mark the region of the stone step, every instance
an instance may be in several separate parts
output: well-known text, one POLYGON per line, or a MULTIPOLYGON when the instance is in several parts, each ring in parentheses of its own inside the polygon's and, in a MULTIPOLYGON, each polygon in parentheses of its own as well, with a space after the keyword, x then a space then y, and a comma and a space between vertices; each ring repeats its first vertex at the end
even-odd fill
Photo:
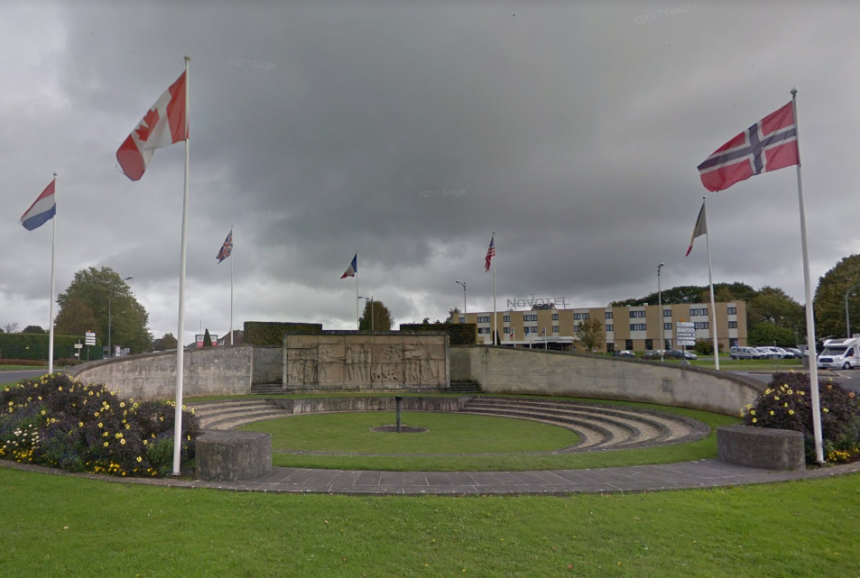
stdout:
POLYGON ((465 407, 460 413, 468 413, 474 415, 481 415, 497 417, 507 417, 539 422, 566 428, 576 432, 582 439, 581 443, 568 449, 598 448, 618 443, 618 437, 627 435, 616 428, 607 427, 603 424, 570 418, 549 418, 535 414, 527 414, 502 410, 480 410, 474 411, 465 407))
POLYGON ((240 416, 245 414, 278 409, 273 406, 268 404, 261 404, 256 406, 230 407, 226 407, 216 410, 212 410, 204 412, 199 411, 195 411, 195 415, 201 420, 201 423, 210 423, 215 420, 228 417, 240 416))
POLYGON ((208 429, 223 430, 229 430, 246 424, 269 419, 288 417, 294 415, 281 410, 273 410, 251 413, 225 418, 208 424, 208 429))
POLYGON ((277 383, 273 384, 255 384, 251 386, 250 394, 261 395, 259 394, 265 395, 280 394, 284 393, 283 384, 277 383))

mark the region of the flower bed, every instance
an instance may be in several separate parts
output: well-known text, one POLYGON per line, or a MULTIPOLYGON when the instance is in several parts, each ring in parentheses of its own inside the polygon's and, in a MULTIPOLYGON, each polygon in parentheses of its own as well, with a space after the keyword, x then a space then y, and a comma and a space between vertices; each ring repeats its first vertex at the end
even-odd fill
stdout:
MULTIPOLYGON (((175 419, 175 402, 150 402, 138 403, 121 397, 103 384, 84 384, 64 374, 50 374, 36 380, 28 380, 0 390, 0 459, 47 465, 71 471, 88 471, 120 476, 164 476, 172 473, 175 419)), ((181 459, 186 463, 194 458, 194 440, 199 429, 198 419, 183 407, 181 459)))
MULTIPOLYGON (((750 404, 740 411, 745 424, 751 426, 799 431, 804 435, 807 464, 815 464, 815 457, 812 418, 812 408, 809 376, 802 373, 775 373, 768 388, 758 396, 754 404, 750 404)), ((852 392, 845 389, 837 381, 821 380, 819 386, 819 396, 825 459, 829 462, 850 462, 860 459, 860 399, 852 392)))

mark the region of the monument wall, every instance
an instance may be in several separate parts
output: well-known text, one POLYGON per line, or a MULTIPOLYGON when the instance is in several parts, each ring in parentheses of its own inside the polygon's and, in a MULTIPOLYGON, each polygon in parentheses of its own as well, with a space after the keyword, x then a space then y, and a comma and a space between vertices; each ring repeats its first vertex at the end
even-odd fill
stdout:
POLYGON ((419 333, 388 333, 372 334, 342 331, 332 331, 309 335, 285 335, 283 352, 283 388, 286 392, 407 390, 416 391, 438 391, 450 387, 449 369, 447 360, 448 338, 447 334, 419 333))

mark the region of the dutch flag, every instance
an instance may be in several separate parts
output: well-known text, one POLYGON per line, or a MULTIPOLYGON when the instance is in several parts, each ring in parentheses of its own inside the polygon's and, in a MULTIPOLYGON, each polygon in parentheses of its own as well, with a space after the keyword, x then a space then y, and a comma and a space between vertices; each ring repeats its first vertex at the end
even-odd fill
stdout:
POLYGON ((26 212, 22 216, 20 222, 29 232, 41 226, 54 217, 56 213, 55 188, 55 179, 48 186, 26 212))

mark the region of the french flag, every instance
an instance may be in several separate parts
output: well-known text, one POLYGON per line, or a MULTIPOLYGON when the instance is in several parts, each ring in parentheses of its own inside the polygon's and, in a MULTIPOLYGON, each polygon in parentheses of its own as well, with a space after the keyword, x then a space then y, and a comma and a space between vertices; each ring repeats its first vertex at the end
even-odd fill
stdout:
POLYGON ((348 277, 354 277, 357 272, 357 253, 351 262, 349 266, 342 276, 341 279, 348 277))
POLYGON ((55 188, 55 180, 52 181, 31 206, 22 216, 20 222, 29 232, 41 226, 54 217, 56 213, 55 188))

